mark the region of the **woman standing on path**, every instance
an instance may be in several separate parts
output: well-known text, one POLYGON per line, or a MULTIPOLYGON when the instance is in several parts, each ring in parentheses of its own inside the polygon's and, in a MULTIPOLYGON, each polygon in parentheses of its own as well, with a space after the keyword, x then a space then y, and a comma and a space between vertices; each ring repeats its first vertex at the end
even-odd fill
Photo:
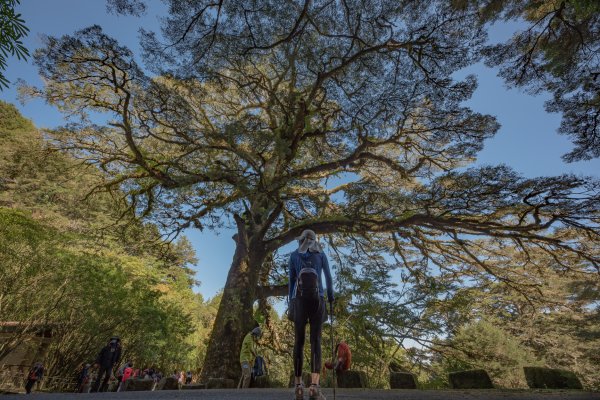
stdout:
POLYGON ((322 364, 321 359, 321 344, 322 324, 327 318, 325 299, 321 275, 324 273, 327 287, 327 298, 330 303, 334 301, 331 275, 327 259, 321 248, 314 231, 306 229, 298 239, 299 248, 290 255, 289 266, 289 304, 293 310, 293 317, 295 329, 294 362, 295 386, 295 400, 303 400, 304 390, 302 383, 303 349, 304 349, 306 324, 310 323, 311 369, 311 384, 309 390, 309 400, 324 400, 325 398, 320 391, 319 381, 322 364))

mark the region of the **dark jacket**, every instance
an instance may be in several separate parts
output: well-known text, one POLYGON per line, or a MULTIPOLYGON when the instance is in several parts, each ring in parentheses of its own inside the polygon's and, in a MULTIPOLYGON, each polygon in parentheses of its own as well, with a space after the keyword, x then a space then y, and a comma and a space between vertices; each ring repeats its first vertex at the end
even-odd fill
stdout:
POLYGON ((37 364, 29 370, 28 379, 38 381, 42 379, 43 378, 44 368, 41 364, 37 364))
POLYGON ((121 348, 120 344, 108 344, 101 350, 96 359, 96 363, 100 365, 103 368, 112 368, 114 364, 118 363, 120 359, 121 353, 121 348))

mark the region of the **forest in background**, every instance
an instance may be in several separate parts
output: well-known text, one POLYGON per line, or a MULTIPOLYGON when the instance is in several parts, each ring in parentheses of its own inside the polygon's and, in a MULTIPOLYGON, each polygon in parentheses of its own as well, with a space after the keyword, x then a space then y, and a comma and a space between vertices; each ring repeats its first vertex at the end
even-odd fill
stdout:
MULTIPOLYGON (((156 226, 132 215, 120 196, 90 189, 100 187, 103 179, 99 169, 59 150, 10 104, 0 102, 0 314, 4 321, 21 321, 25 329, 15 334, 14 341, 0 345, 1 355, 38 324, 53 326, 55 337, 45 362, 50 376, 70 380, 80 364, 91 361, 110 335, 121 335, 127 360, 168 371, 174 369, 201 370, 210 331, 217 313, 219 296, 207 301, 192 290, 197 278, 191 268, 195 262, 193 249, 184 237, 172 243, 165 242, 156 226)), ((447 387, 447 372, 472 368, 485 368, 497 386, 509 388, 526 387, 521 366, 535 365, 574 370, 588 389, 599 389, 600 299, 597 277, 583 265, 571 265, 566 269, 550 262, 544 252, 526 254, 531 258, 539 257, 536 269, 520 270, 520 259, 524 254, 506 249, 515 264, 508 266, 513 278, 526 276, 532 285, 511 286, 509 278, 503 282, 492 276, 463 274, 460 281, 441 275, 435 277, 409 277, 392 270, 363 267, 359 258, 351 266, 337 263, 336 339, 345 339, 353 350, 354 369, 366 371, 370 387, 386 388, 388 377, 380 372, 393 369, 415 372, 423 388, 447 387)), ((261 346, 274 384, 285 386, 290 374, 293 333, 289 322, 280 318, 267 300, 256 306, 255 320, 265 327, 261 346)), ((282 272, 285 262, 273 259, 274 269, 282 272)), ((323 343, 329 343, 329 325, 325 326, 323 343)))
POLYGON ((112 335, 122 336, 124 345, 123 360, 130 360, 140 366, 154 366, 164 372, 185 369, 196 370, 204 355, 206 342, 218 304, 218 296, 208 302, 192 290, 195 278, 190 266, 195 262, 193 249, 184 237, 173 243, 165 243, 155 225, 143 223, 127 214, 122 204, 108 194, 86 195, 101 179, 98 170, 53 149, 29 120, 22 117, 14 106, 1 102, 0 107, 0 289, 0 316, 3 321, 18 321, 24 324, 11 341, 0 344, 0 355, 6 354, 25 336, 42 326, 52 326, 54 339, 45 363, 50 375, 70 380, 82 363, 93 362, 98 352, 112 335))

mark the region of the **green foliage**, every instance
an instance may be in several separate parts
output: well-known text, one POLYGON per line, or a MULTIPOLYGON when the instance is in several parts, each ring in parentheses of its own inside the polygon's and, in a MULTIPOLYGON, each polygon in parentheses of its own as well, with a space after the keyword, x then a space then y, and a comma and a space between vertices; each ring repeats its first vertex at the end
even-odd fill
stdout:
MULTIPOLYGON (((405 291, 406 287, 396 284, 391 276, 392 270, 381 266, 377 269, 349 267, 348 265, 357 265, 346 263, 344 267, 337 270, 338 286, 335 308, 335 342, 345 340, 353 351, 353 369, 360 370, 366 373, 369 387, 378 388, 389 388, 389 370, 391 366, 401 366, 402 371, 412 370, 403 343, 418 316, 413 312, 418 309, 417 304, 419 300, 415 298, 410 299, 411 295, 405 291)), ((324 330, 329 348, 330 338, 329 328, 324 330)), ((428 288, 422 287, 424 294, 430 290, 430 284, 428 288)))
POLYGON ((531 366, 542 365, 542 361, 538 360, 531 349, 520 343, 518 339, 498 326, 497 321, 482 320, 462 326, 454 337, 444 342, 444 346, 448 346, 450 350, 445 351, 442 363, 444 371, 450 372, 471 369, 485 369, 496 386, 506 388, 526 388, 526 383, 523 372, 523 366, 531 366))
POLYGON ((20 133, 31 132, 35 129, 31 121, 23 117, 14 105, 1 101, 0 102, 0 134, 3 140, 9 139, 13 135, 20 133))
MULTIPOLYGON (((518 263, 523 254, 513 254, 512 272, 526 285, 520 289, 484 280, 469 288, 460 288, 446 300, 431 304, 428 308, 433 315, 440 315, 439 320, 446 326, 448 339, 435 342, 433 360, 426 368, 432 378, 443 376, 445 372, 453 369, 482 368, 487 370, 498 385, 505 387, 525 387, 521 366, 543 366, 568 370, 577 373, 586 388, 595 389, 600 386, 600 377, 596 367, 598 360, 596 348, 599 344, 598 317, 598 285, 596 276, 585 274, 586 267, 573 262, 568 265, 559 265, 537 253, 531 253, 526 256, 537 264, 537 269, 523 269, 518 263), (451 309, 453 314, 451 319, 441 317, 448 314, 451 309)), ((580 239, 583 246, 592 245, 584 239, 580 239)))
MULTIPOLYGON (((488 275, 464 266, 459 270, 448 270, 446 258, 430 258, 442 267, 431 277, 420 263, 396 263, 393 259, 383 256, 376 247, 372 253, 366 251, 368 242, 354 242, 358 251, 340 255, 336 260, 338 283, 336 332, 356 350, 354 367, 370 374, 370 384, 376 386, 378 380, 385 383, 387 366, 417 374, 421 388, 448 388, 447 372, 478 368, 487 369, 497 386, 511 388, 526 388, 522 366, 539 365, 570 370, 578 374, 587 388, 597 388, 600 381, 597 371, 598 321, 599 292, 596 271, 592 263, 574 257, 559 261, 543 249, 524 252, 514 248, 498 246, 487 260, 488 275)), ((554 234, 579 243, 580 249, 597 249, 594 237, 578 236, 573 230, 557 230, 554 234)), ((496 247, 489 243, 480 245, 491 249, 496 247)))
POLYGON ((15 14, 15 8, 20 2, 20 0, 0 0, 0 91, 3 87, 8 87, 9 82, 3 74, 2 71, 6 68, 8 55, 16 55, 18 59, 26 59, 29 55, 29 51, 23 44, 21 39, 26 36, 29 30, 20 14, 15 14))
POLYGON ((540 1, 536 0, 516 1, 479 0, 458 2, 457 7, 466 7, 469 2, 477 8, 484 22, 493 22, 504 19, 520 21, 522 27, 506 42, 490 46, 485 52, 488 65, 500 67, 500 75, 511 85, 525 88, 533 93, 548 92, 553 96, 546 104, 546 111, 562 113, 563 117, 559 132, 571 137, 575 148, 562 157, 569 162, 592 159, 600 156, 600 124, 597 117, 600 109, 600 100, 598 96, 600 63, 597 56, 600 46, 600 3, 594 0, 563 0, 540 1))
POLYGON ((154 366, 166 371, 176 368, 199 370, 205 351, 207 337, 216 313, 215 301, 206 302, 191 290, 195 281, 189 265, 195 261, 193 250, 185 238, 170 244, 162 241, 157 226, 143 223, 127 214, 122 202, 105 192, 89 193, 92 189, 102 183, 102 175, 95 167, 83 164, 67 155, 56 151, 12 105, 0 102, 0 135, 3 145, 0 151, 0 201, 0 312, 3 321, 20 321, 23 328, 8 340, 0 344, 0 354, 9 352, 22 335, 27 334, 34 326, 45 325, 53 326, 54 336, 46 362, 51 376, 70 379, 79 363, 92 361, 109 336, 117 333, 123 339, 124 357, 143 367, 154 366))
POLYGON ((4 319, 53 326, 56 339, 52 344, 48 364, 55 375, 69 373, 68 369, 85 360, 91 360, 110 334, 119 334, 123 339, 126 355, 140 364, 155 365, 165 368, 180 364, 180 356, 188 351, 188 346, 179 346, 191 332, 190 316, 164 302, 152 283, 158 274, 157 265, 143 265, 132 261, 122 250, 118 253, 103 250, 93 245, 89 239, 63 232, 38 222, 16 210, 0 209, 2 257, 0 263, 2 274, 2 314, 4 319))

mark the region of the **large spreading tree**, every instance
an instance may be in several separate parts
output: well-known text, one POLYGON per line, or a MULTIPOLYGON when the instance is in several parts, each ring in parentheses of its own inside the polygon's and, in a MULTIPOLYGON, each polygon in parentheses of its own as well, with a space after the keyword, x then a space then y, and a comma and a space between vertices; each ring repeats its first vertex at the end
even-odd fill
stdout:
MULTIPOLYGON (((162 225, 165 232, 178 232, 185 228, 218 229, 228 224, 235 226, 235 249, 204 364, 202 376, 238 377, 240 341, 253 324, 252 309, 256 299, 285 294, 285 286, 264 286, 279 248, 294 240, 305 228, 326 236, 331 248, 347 255, 351 248, 398 257, 403 274, 435 274, 435 265, 449 274, 467 268, 492 276, 511 286, 519 283, 501 274, 491 259, 502 256, 502 248, 543 250, 558 260, 578 259, 590 268, 598 268, 598 250, 573 239, 572 231, 598 241, 598 182, 570 175, 527 180, 505 166, 466 169, 486 141, 499 127, 493 116, 478 114, 463 105, 476 88, 475 76, 456 81, 453 74, 478 60, 487 36, 475 9, 453 7, 446 1, 277 1, 171 1, 163 24, 163 37, 147 31, 142 36, 146 69, 138 65, 132 52, 94 26, 67 37, 49 38, 34 57, 46 85, 42 89, 24 88, 24 93, 41 97, 69 115, 73 122, 51 133, 60 146, 104 170, 106 182, 96 190, 120 189, 137 213, 162 225)), ((143 2, 118 1, 110 4, 130 12, 143 11, 143 2)))

